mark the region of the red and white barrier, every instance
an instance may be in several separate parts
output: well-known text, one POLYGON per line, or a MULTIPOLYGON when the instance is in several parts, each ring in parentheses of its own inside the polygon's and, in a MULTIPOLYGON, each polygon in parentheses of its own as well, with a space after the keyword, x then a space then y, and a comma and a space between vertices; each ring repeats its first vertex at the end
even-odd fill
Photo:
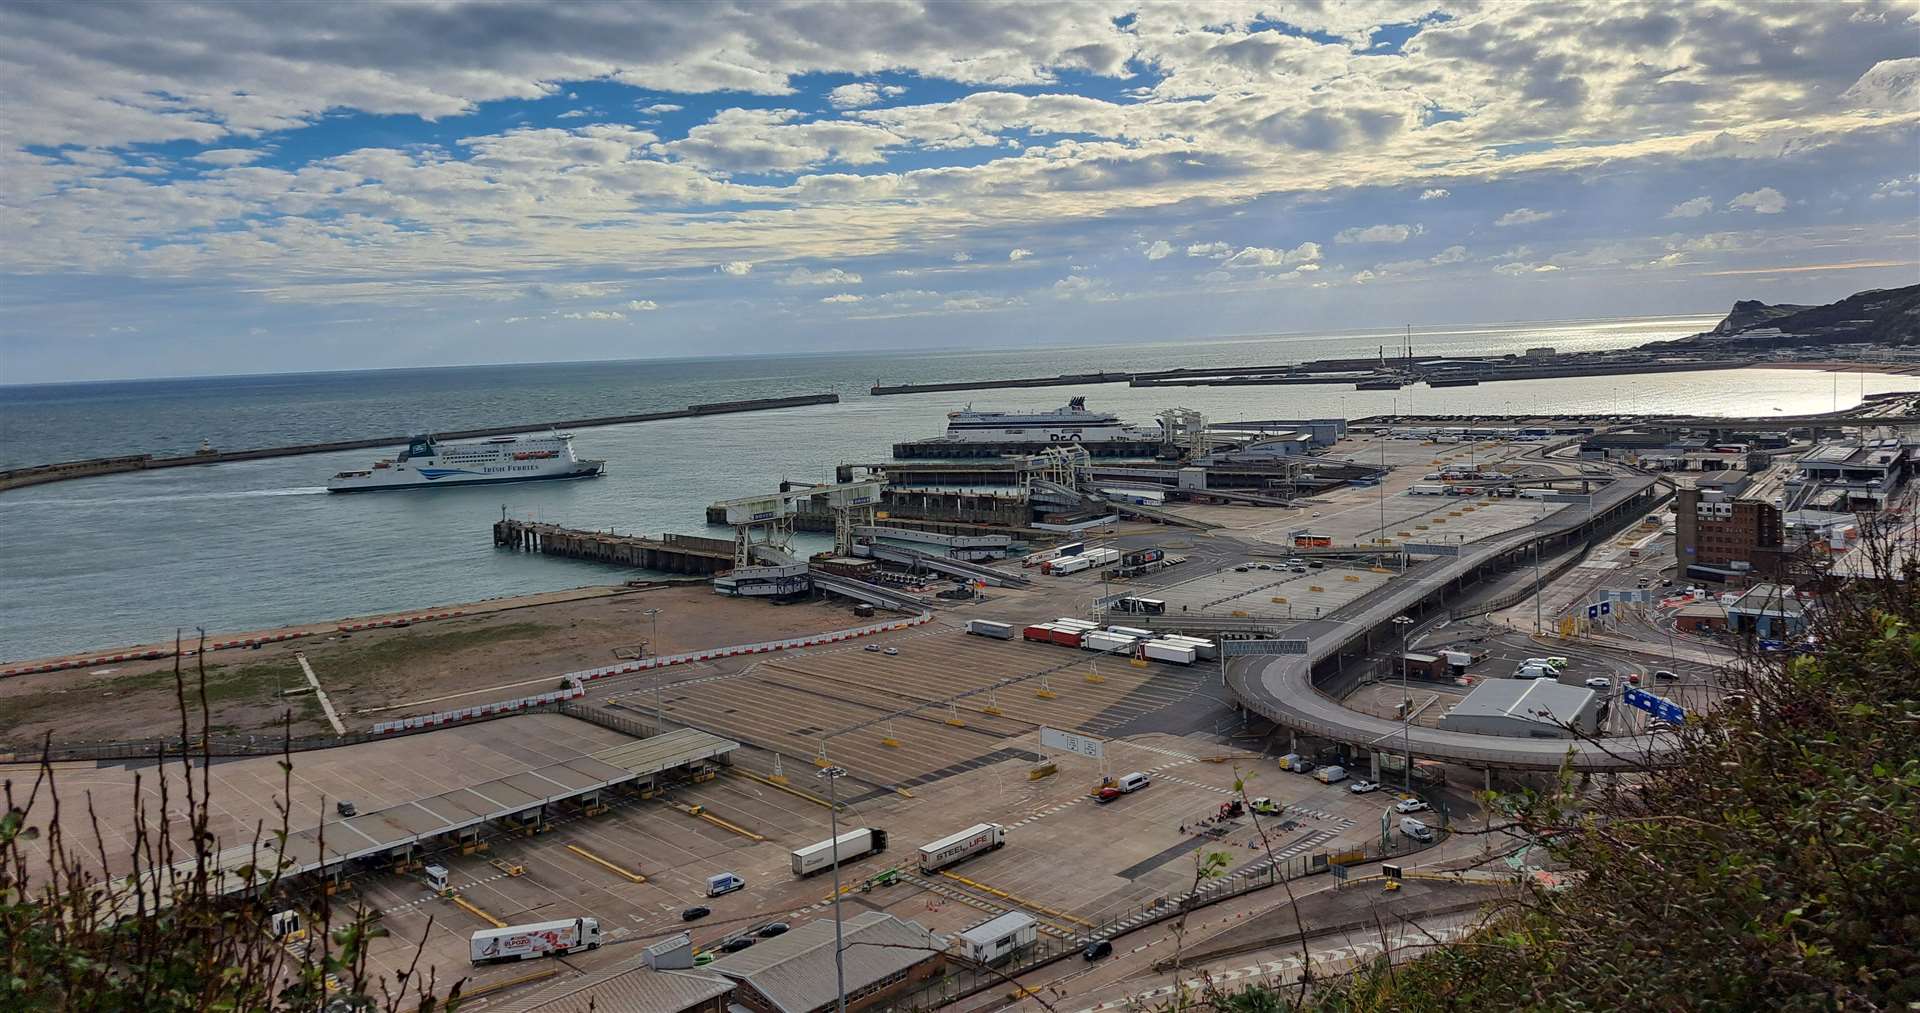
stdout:
POLYGON ((173 653, 169 650, 154 649, 140 652, 128 652, 84 658, 69 659, 0 669, 0 678, 37 674, 140 660, 150 660, 168 657, 173 653))
POLYGON ((412 615, 360 622, 339 624, 336 628, 341 632, 355 632, 371 629, 392 627, 420 622, 457 617, 466 614, 463 608, 445 611, 412 615))

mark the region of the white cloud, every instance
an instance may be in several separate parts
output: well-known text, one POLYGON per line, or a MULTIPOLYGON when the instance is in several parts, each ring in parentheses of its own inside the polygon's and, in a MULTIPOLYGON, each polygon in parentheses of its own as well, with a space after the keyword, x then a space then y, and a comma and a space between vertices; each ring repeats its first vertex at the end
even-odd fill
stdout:
POLYGON ((1356 272, 1350 276, 1349 281, 1354 284, 1364 284, 1373 280, 1377 277, 1373 271, 1365 269, 1356 272))
POLYGON ((857 285, 863 282, 862 276, 836 267, 815 271, 800 266, 781 279, 778 283, 785 286, 829 285, 857 285))
POLYGON ((1435 265, 1443 265, 1462 262, 1466 260, 1468 255, 1464 246, 1452 245, 1428 258, 1428 263, 1435 265))
POLYGON ((1163 259, 1172 254, 1174 248, 1166 240, 1155 240, 1145 251, 1146 260, 1157 261, 1163 259))
POLYGON ((1372 243, 1395 244, 1404 242, 1413 236, 1425 232, 1421 225, 1387 224, 1366 227, 1352 227, 1341 231, 1335 235, 1334 241, 1341 244, 1360 243, 1372 243))
POLYGON ((1023 248, 1015 248, 1010 251, 1008 255, 1009 261, 1016 262, 1029 257, 1033 255, 1031 250, 1023 248))
POLYGON ((1714 203, 1711 197, 1705 196, 1699 196, 1682 202, 1673 206, 1663 217, 1671 219, 1680 218, 1692 218, 1701 216, 1710 212, 1713 208, 1714 203))
POLYGON ((1063 278, 1053 284, 1052 291, 1057 298, 1066 299, 1077 299, 1091 302, 1110 301, 1116 297, 1105 281, 1093 278, 1085 274, 1074 274, 1063 278))
POLYGON ((838 293, 821 299, 820 302, 824 304, 849 304, 862 302, 864 297, 858 294, 848 293, 838 293))
POLYGON ((971 254, 965 251, 961 251, 953 254, 951 258, 952 262, 958 264, 968 263, 973 259, 971 254))
POLYGON ((1748 210, 1758 214, 1769 215, 1781 213, 1786 207, 1786 199, 1779 191, 1771 187, 1764 187, 1757 190, 1740 194, 1727 203, 1730 210, 1748 210))
POLYGON ((625 304, 626 309, 638 312, 654 311, 659 308, 658 304, 653 300, 647 299, 636 299, 630 301, 625 304))
POLYGON ((643 107, 637 110, 643 114, 657 116, 682 111, 685 107, 677 104, 663 103, 657 103, 643 107))
POLYGON ((1920 173, 1890 180, 1880 183, 1870 195, 1871 200, 1898 199, 1910 199, 1920 192, 1920 173))
POLYGON ((1186 256, 1191 257, 1204 257, 1214 259, 1223 259, 1232 254, 1232 247, 1228 243, 1216 241, 1189 245, 1186 250, 1186 256))
POLYGON ((842 109, 860 108, 876 104, 884 98, 898 96, 907 91, 904 87, 889 85, 880 85, 868 82, 857 82, 833 88, 828 95, 828 100, 835 108, 842 109))
POLYGON ((1492 271, 1497 274, 1509 276, 1557 272, 1562 268, 1552 264, 1539 264, 1520 262, 1512 262, 1496 266, 1492 271))
POLYGON ((1322 251, 1318 243, 1304 242, 1289 250, 1257 247, 1245 247, 1225 260, 1225 265, 1230 268, 1249 267, 1273 267, 1290 266, 1320 259, 1322 251))
POLYGON ((567 282, 563 283, 538 283, 524 287, 524 294, 534 298, 557 301, 600 298, 615 294, 623 285, 618 282, 567 282))
POLYGON ((734 260, 721 265, 719 269, 722 273, 735 276, 743 276, 749 274, 754 266, 753 262, 742 260, 734 260))
POLYGON ((598 114, 595 111, 586 109, 573 109, 559 114, 556 118, 562 120, 584 118, 598 114))
POLYGON ((204 151, 190 157, 193 161, 216 166, 229 167, 249 164, 265 156, 265 152, 253 149, 224 148, 204 151))
POLYGON ((1446 199, 1450 194, 1450 190, 1443 188, 1430 188, 1423 191, 1418 199, 1425 201, 1429 200, 1446 199))
POLYGON ((1548 211, 1538 211, 1527 206, 1510 211, 1496 219, 1494 225, 1503 227, 1532 224, 1545 221, 1555 217, 1556 212, 1548 211))
POLYGON ((617 311, 610 311, 595 310, 580 312, 569 312, 561 315, 564 319, 602 321, 610 321, 625 320, 627 316, 617 311))

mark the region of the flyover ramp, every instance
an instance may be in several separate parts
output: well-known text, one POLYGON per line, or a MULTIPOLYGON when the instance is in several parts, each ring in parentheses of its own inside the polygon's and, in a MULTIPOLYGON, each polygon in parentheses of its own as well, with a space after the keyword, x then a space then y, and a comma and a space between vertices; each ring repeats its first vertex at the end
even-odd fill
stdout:
MULTIPOLYGON (((1363 596, 1331 617, 1288 625, 1284 637, 1309 640, 1307 655, 1243 656, 1227 660, 1225 678, 1230 693, 1248 709, 1294 731, 1361 746, 1379 743, 1390 750, 1403 745, 1416 756, 1477 766, 1522 769, 1556 769, 1564 762, 1583 772, 1622 771, 1661 761, 1659 743, 1647 736, 1609 738, 1597 741, 1556 738, 1525 738, 1481 735, 1418 727, 1408 729, 1399 722, 1354 712, 1313 685, 1312 669, 1403 613, 1419 611, 1420 604, 1500 555, 1577 528, 1586 522, 1588 510, 1561 510, 1526 528, 1465 546, 1460 557, 1442 557, 1363 596)), ((1592 511, 1597 516, 1621 506, 1655 485, 1649 479, 1625 478, 1596 491, 1592 511)))

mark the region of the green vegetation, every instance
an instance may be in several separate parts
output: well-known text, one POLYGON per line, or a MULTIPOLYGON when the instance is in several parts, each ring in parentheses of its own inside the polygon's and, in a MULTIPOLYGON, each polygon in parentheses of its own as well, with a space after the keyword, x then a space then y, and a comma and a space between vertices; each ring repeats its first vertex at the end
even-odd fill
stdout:
MULTIPOLYGON (((373 912, 335 910, 328 896, 283 882, 269 862, 237 870, 247 887, 223 895, 210 875, 217 844, 210 831, 208 757, 165 756, 165 763, 178 763, 187 797, 170 778, 154 778, 156 801, 134 820, 134 837, 110 863, 93 849, 101 843, 90 799, 81 807, 61 798, 56 769, 44 762, 24 780, 4 782, 5 812, 0 818, 0 1010, 151 1011, 155 1013, 220 1010, 329 1011, 415 1010, 428 1013, 456 1007, 460 985, 442 994, 431 971, 408 970, 391 980, 368 971, 368 945, 385 934, 373 912), (272 934, 275 913, 297 910, 308 933, 304 948, 290 948, 272 934), (148 820, 170 813, 187 824, 160 836, 148 832, 148 820)), ((206 713, 199 697, 212 689, 210 672, 201 672, 193 687, 170 671, 178 735, 188 737, 190 713, 206 713)), ((264 849, 286 836, 292 762, 282 762, 281 823, 253 842, 264 849)))
POLYGON ((1690 719, 1680 737, 1680 764, 1628 778, 1617 791, 1565 776, 1555 791, 1500 798, 1515 838, 1542 842, 1566 865, 1568 885, 1557 891, 1531 885, 1475 937, 1396 966, 1381 962, 1347 980, 1315 983, 1310 989, 1258 985, 1214 998, 1219 1008, 1250 1013, 1296 1007, 1331 1011, 1568 1009, 1879 1010, 1920 1005, 1920 642, 1920 591, 1909 568, 1906 583, 1857 587, 1826 599, 1815 630, 1823 649, 1801 658, 1747 657, 1730 676, 1735 702, 1717 714, 1690 719))
POLYGON ((376 640, 358 644, 350 642, 333 646, 313 659, 323 681, 330 690, 362 687, 417 663, 446 660, 464 651, 513 641, 537 638, 557 628, 551 624, 523 622, 465 629, 452 628, 441 632, 426 633, 414 628, 402 635, 387 633, 376 640))

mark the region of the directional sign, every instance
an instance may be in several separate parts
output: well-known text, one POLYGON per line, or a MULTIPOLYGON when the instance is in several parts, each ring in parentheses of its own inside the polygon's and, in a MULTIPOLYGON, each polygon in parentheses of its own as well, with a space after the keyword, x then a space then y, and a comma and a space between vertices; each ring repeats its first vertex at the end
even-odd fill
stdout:
POLYGON ((1639 689, 1629 689, 1623 694, 1622 702, 1629 706, 1645 711, 1656 717, 1676 725, 1683 723, 1686 717, 1686 712, 1682 707, 1661 697, 1639 689))
POLYGON ((1460 546, 1435 543, 1421 543, 1407 542, 1402 547, 1407 553, 1425 555, 1451 557, 1457 557, 1460 553, 1460 546))
POLYGON ((1611 615, 1613 602, 1609 600, 1598 603, 1600 616, 1607 616, 1611 615))
POLYGON ((1403 867, 1397 865, 1383 864, 1380 871, 1385 878, 1396 880, 1404 878, 1403 867))
POLYGON ((1224 640, 1220 645, 1223 656, 1282 655, 1306 655, 1309 641, 1303 639, 1293 640, 1269 640, 1224 640))
POLYGON ((1591 621, 1598 619, 1601 613, 1599 604, 1591 604, 1587 606, 1586 613, 1587 619, 1591 621))
POLYGON ((1100 739, 1042 726, 1040 730, 1040 743, 1043 747, 1055 749, 1095 759, 1103 759, 1105 741, 1100 739))

